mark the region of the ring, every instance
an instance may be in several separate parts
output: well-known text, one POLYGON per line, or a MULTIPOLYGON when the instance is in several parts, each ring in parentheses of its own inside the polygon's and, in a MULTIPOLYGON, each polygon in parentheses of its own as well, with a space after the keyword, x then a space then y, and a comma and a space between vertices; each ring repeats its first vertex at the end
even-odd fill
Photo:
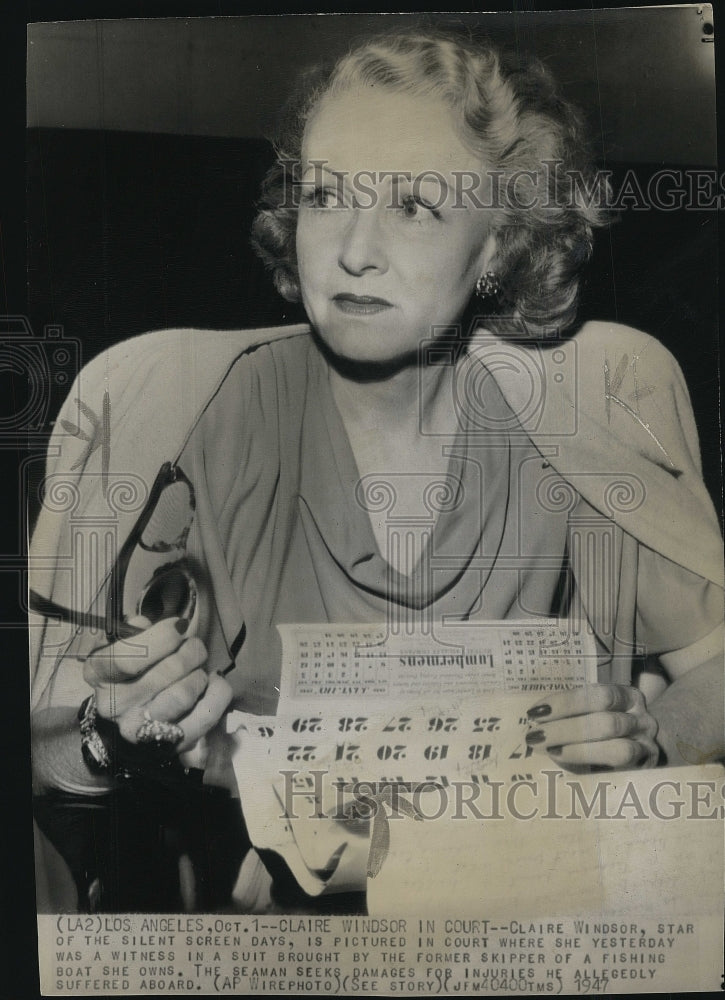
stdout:
POLYGON ((171 746, 176 746, 183 741, 185 735, 183 729, 176 724, 154 719, 152 719, 147 711, 144 715, 145 720, 136 733, 136 742, 141 743, 167 744, 171 746))

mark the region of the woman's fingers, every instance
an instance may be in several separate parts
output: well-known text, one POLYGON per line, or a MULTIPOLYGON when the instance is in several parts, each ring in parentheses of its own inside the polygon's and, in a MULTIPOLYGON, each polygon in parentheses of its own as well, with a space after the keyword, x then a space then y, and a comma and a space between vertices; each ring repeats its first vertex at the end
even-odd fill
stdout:
POLYGON ((153 665, 171 654, 184 642, 189 622, 185 619, 165 619, 146 629, 140 634, 129 639, 121 640, 95 650, 86 660, 84 666, 84 678, 89 685, 96 687, 103 684, 120 683, 134 680, 153 665))
POLYGON ((602 766, 614 769, 623 769, 639 767, 655 767, 659 758, 659 749, 653 739, 646 737, 635 739, 616 739, 600 742, 574 743, 559 747, 549 747, 549 753, 556 762, 566 766, 602 766))
POLYGON ((206 649, 202 641, 195 636, 186 641, 176 650, 134 681, 128 683, 125 687, 134 700, 144 703, 149 702, 161 692, 189 674, 206 661, 206 649))
MULTIPOLYGON (((201 640, 194 636, 187 638, 188 621, 181 619, 164 619, 131 639, 117 642, 94 651, 84 663, 84 679, 95 688, 97 710, 101 716, 117 721, 121 736, 129 742, 136 742, 139 729, 148 719, 178 724, 183 729, 184 739, 176 749, 179 753, 189 749, 218 722, 232 699, 232 690, 229 684, 217 674, 209 676, 203 668, 208 653, 201 640)), ((145 619, 137 623, 143 628, 145 619)))
POLYGON ((205 662, 207 654, 204 644, 196 636, 182 642, 179 647, 137 677, 121 683, 109 683, 98 685, 96 689, 97 709, 101 715, 115 720, 134 706, 143 707, 163 691, 171 687, 194 671, 205 662))
POLYGON ((177 720, 184 732, 184 738, 178 748, 179 753, 188 750, 217 723, 227 708, 233 696, 232 688, 225 679, 217 674, 211 674, 209 678, 208 685, 203 696, 185 718, 177 720))
POLYGON ((651 731, 650 717, 628 712, 598 712, 593 714, 577 716, 539 725, 529 731, 526 736, 527 744, 531 746, 539 745, 543 748, 571 744, 611 740, 622 738, 654 735, 651 731))
POLYGON ((209 676, 204 668, 200 666, 182 679, 173 684, 162 691, 146 704, 144 710, 151 718, 173 722, 189 713, 198 700, 204 695, 209 683, 209 676))
POLYGON ((645 710, 644 698, 638 688, 614 684, 595 684, 564 692, 553 692, 528 710, 528 717, 533 722, 551 722, 558 719, 600 712, 623 712, 645 710))
POLYGON ((528 711, 531 728, 526 737, 528 746, 547 751, 557 762, 565 766, 595 765, 616 768, 655 766, 659 758, 659 750, 655 742, 658 722, 648 713, 643 695, 637 688, 613 684, 602 684, 565 692, 552 693, 528 711))
POLYGON ((119 730, 123 738, 131 742, 136 742, 136 736, 139 729, 148 718, 164 722, 174 722, 188 714, 207 689, 209 678, 204 668, 197 668, 186 676, 172 684, 146 703, 134 705, 117 718, 119 730))

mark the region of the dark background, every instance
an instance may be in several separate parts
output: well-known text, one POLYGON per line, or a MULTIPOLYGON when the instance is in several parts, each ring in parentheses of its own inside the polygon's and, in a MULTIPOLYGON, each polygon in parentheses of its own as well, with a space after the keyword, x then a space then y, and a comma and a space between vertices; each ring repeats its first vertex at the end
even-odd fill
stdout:
MULTIPOLYGON (((247 226, 265 153, 262 137, 297 65, 345 43, 335 32, 337 18, 311 20, 289 45, 284 22, 270 22, 265 49, 259 39, 237 48, 220 43, 213 59, 192 43, 186 56, 167 30, 164 60, 152 46, 113 46, 112 24, 104 20, 95 52, 117 55, 94 80, 89 42, 39 46, 43 57, 28 68, 48 81, 43 98, 28 80, 28 202, 25 198, 25 22, 99 18, 187 17, 240 14, 241 4, 227 0, 36 0, 15 4, 9 1, 0 8, 0 100, 3 183, 0 187, 0 313, 29 316, 37 339, 47 324, 62 324, 67 337, 80 339, 86 360, 108 343, 146 329, 171 325, 242 326, 291 320, 247 246, 247 226)), ((511 0, 495 5, 512 13, 485 21, 496 38, 547 60, 570 96, 584 106, 597 139, 598 160, 621 175, 631 163, 645 176, 661 166, 714 166, 714 113, 707 66, 713 44, 699 40, 710 10, 622 10, 604 15, 593 2, 568 1, 581 11, 552 19, 546 0, 511 0)), ((612 318, 653 332, 676 354, 686 373, 701 430, 708 485, 719 500, 716 319, 717 233, 714 213, 626 213, 609 234, 601 234, 584 291, 583 317, 612 318)), ((23 498, 15 471, 39 445, 41 433, 30 451, 21 435, 4 435, 0 452, 6 477, 2 600, 7 668, 0 747, 3 759, 6 848, 1 879, 0 998, 38 996, 31 839, 26 635, 23 626, 23 498)), ((8 366, 6 353, 0 366, 0 421, 27 406, 28 389, 23 371, 8 366)), ((266 15, 304 9, 271 1, 263 5, 266 15)), ((39 415, 49 420, 62 390, 46 385, 52 404, 39 415)))

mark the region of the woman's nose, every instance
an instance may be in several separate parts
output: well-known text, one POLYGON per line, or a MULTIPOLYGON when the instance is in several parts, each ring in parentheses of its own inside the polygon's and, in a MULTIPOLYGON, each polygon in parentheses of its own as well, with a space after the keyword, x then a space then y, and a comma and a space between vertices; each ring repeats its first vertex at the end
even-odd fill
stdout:
POLYGON ((380 216, 374 207, 354 207, 350 213, 350 218, 342 235, 338 259, 340 266, 350 274, 362 274, 372 270, 384 272, 387 268, 387 258, 380 216))

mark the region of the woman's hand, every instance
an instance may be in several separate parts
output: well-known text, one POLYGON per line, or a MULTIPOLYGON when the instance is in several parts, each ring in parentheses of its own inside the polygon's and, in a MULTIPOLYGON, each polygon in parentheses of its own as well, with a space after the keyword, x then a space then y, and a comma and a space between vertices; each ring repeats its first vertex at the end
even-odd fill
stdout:
MULTIPOLYGON (((207 656, 206 648, 199 638, 186 636, 189 621, 174 618, 163 620, 145 629, 132 639, 120 641, 96 650, 85 660, 84 679, 95 690, 97 714, 118 724, 122 738, 133 743, 138 742, 138 732, 149 719, 179 725, 185 734, 176 748, 177 752, 187 751, 218 722, 231 700, 232 690, 224 678, 216 674, 209 675, 203 667, 207 656)), ((134 619, 130 624, 149 625, 145 619, 134 619)))
POLYGON ((659 758, 659 748, 655 742, 658 726, 656 720, 649 714, 643 695, 637 688, 614 684, 595 684, 576 690, 553 693, 532 707, 527 713, 532 727, 526 737, 528 745, 547 751, 556 762, 568 767, 598 766, 619 769, 656 766, 659 758))

